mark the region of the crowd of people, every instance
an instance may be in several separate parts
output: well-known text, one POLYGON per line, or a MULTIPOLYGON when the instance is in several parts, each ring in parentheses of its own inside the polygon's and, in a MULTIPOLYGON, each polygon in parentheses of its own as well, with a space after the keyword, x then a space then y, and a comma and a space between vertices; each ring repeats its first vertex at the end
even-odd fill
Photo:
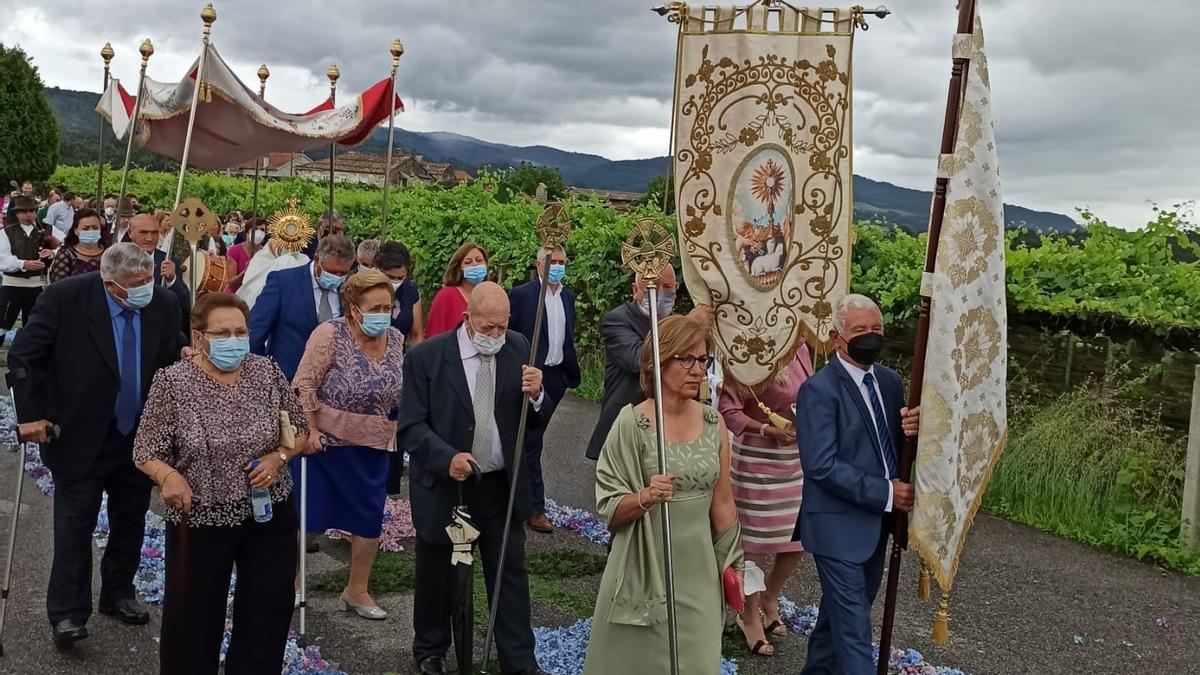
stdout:
MULTIPOLYGON (((89 200, 61 190, 42 217, 30 186, 4 206, 8 222, 0 239, 0 329, 22 322, 7 359, 23 437, 39 443, 54 480, 54 555, 46 604, 53 642, 62 649, 85 638, 93 607, 90 536, 106 492, 111 535, 101 563, 98 611, 133 625, 150 620, 132 587, 153 485, 160 489, 168 532, 161 672, 217 673, 232 570, 237 571, 225 674, 275 672, 299 598, 297 562, 330 528, 350 533, 352 559, 339 607, 369 621, 390 617, 368 592, 388 495, 400 492, 407 463, 415 542, 414 659, 418 673, 445 674, 451 642, 451 542, 445 528, 453 508, 466 506, 474 522, 489 596, 497 579, 504 585, 495 636, 502 672, 537 674, 525 556, 526 530, 551 534, 542 468, 545 430, 567 391, 580 385, 575 306, 565 248, 542 248, 529 261, 530 280, 506 291, 491 279, 486 248, 466 241, 451 256, 427 313, 412 274, 415 262, 403 242, 375 239, 352 243, 338 212, 323 213, 316 237, 281 266, 259 214, 228 213, 199 246, 229 261, 225 288, 193 297, 183 280, 186 255, 160 213, 142 212, 134 198, 89 200), (299 497, 302 460, 306 467, 304 518, 299 497), (522 439, 516 433, 523 413, 530 422, 522 439)), ((729 582, 741 594, 747 573, 761 569, 763 590, 749 594, 737 618, 749 653, 769 658, 772 638, 788 633, 777 602, 782 588, 809 553, 824 592, 805 673, 871 672, 870 608, 880 583, 891 512, 912 508, 913 489, 898 476, 896 455, 905 434, 915 434, 920 411, 903 409, 899 376, 877 362, 883 339, 882 316, 870 298, 846 295, 832 311, 834 356, 818 371, 805 344, 773 380, 748 387, 726 373, 707 395, 716 368, 712 308, 700 303, 685 315, 675 313, 676 278, 669 266, 658 281, 659 361, 649 343, 651 298, 644 278, 632 281, 630 300, 603 315, 604 396, 585 455, 596 462, 596 510, 614 536, 597 599, 585 673, 625 671, 633 657, 644 672, 667 672, 667 611, 660 506, 670 501, 681 672, 716 673, 729 582), (658 471, 653 371, 659 370, 668 473, 658 471)))

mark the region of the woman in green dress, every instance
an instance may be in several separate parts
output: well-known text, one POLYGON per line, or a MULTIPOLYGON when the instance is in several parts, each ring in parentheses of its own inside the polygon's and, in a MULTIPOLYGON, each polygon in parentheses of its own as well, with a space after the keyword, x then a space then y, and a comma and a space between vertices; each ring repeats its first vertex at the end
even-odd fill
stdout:
POLYGON ((653 356, 651 341, 646 340, 641 357, 641 383, 648 400, 621 410, 605 442, 597 467, 596 490, 598 511, 614 537, 597 600, 584 671, 585 675, 669 672, 666 593, 659 507, 670 501, 679 664, 680 672, 699 675, 719 672, 724 598, 721 576, 726 568, 741 569, 742 555, 739 525, 729 477, 730 448, 725 424, 714 409, 695 400, 711 359, 711 341, 703 327, 685 316, 671 316, 660 322, 662 393, 668 474, 658 470, 652 376, 653 356))

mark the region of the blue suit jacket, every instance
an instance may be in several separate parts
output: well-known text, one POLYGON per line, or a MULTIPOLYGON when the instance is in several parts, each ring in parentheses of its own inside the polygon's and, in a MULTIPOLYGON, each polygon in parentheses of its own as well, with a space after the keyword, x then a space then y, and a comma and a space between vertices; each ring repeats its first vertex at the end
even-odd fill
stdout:
MULTIPOLYGON (((889 491, 878 438, 867 405, 853 379, 835 355, 824 367, 800 387, 797 402, 797 439, 804 476, 803 498, 794 538, 800 538, 807 552, 859 564, 868 561, 879 543, 889 491)), ((876 363, 874 369, 893 446, 898 456, 903 439, 900 418, 903 397, 900 377, 893 371, 876 363)))
MULTIPOLYGON (((510 329, 521 333, 532 344, 534 323, 541 289, 540 280, 536 279, 514 288, 509 292, 510 304, 510 329)), ((575 304, 575 294, 563 285, 561 293, 565 316, 565 331, 562 367, 566 376, 566 385, 568 389, 578 387, 580 382, 580 372, 574 342, 575 304)), ((536 362, 537 368, 544 368, 548 350, 548 327, 544 317, 541 329, 536 362)))
POLYGON ((319 324, 313 292, 312 265, 303 265, 297 267, 271 272, 267 277, 264 288, 258 297, 251 312, 249 326, 252 353, 272 356, 289 382, 293 378, 305 349, 307 341, 313 331, 319 324))

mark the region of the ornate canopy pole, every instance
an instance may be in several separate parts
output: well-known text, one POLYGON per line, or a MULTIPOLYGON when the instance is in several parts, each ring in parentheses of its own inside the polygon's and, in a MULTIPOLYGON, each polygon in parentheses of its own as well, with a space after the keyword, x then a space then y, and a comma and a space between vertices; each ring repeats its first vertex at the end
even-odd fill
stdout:
MULTIPOLYGON (((654 401, 658 473, 668 474, 662 395, 662 382, 658 310, 657 306, 658 282, 662 273, 676 253, 675 240, 665 228, 654 219, 640 219, 622 246, 622 262, 644 281, 649 295, 654 392, 654 401)), ((664 552, 665 584, 667 603, 668 642, 671 675, 679 675, 672 541, 670 523, 670 502, 662 502, 660 513, 664 552)))
MULTIPOLYGON (((908 547, 908 513, 898 511, 893 514, 892 544, 889 563, 877 671, 877 675, 887 675, 895 614, 900 570, 903 550, 908 547)), ((965 69, 969 62, 968 58, 954 58, 949 86, 940 151, 942 155, 954 154, 966 81, 965 69)), ((922 294, 920 304, 910 377, 908 408, 920 406, 930 323, 931 296, 922 294)), ((936 180, 928 232, 928 242, 924 273, 929 276, 934 272, 945 209, 949 177, 940 177, 936 180)), ((917 446, 916 438, 906 436, 899 455, 898 479, 910 483, 917 446)), ((957 34, 970 34, 975 22, 975 0, 959 0, 957 34)))
MULTIPOLYGON (((95 195, 98 203, 102 206, 103 192, 104 148, 104 134, 105 120, 101 116, 99 137, 98 170, 97 187, 95 195)), ((115 54, 111 44, 106 42, 105 46, 99 51, 104 63, 103 87, 102 92, 107 91, 110 79, 110 63, 115 54)))
MULTIPOLYGON (((540 289, 527 366, 535 368, 544 316, 548 283, 545 276, 550 268, 552 253, 566 242, 571 229, 571 222, 559 203, 548 205, 541 215, 536 226, 541 246, 547 253, 542 260, 540 289)), ((504 561, 510 534, 519 474, 524 452, 514 452, 514 465, 508 474, 512 477, 498 560, 504 561)), ((499 606, 503 572, 502 565, 497 568, 490 602, 489 619, 485 636, 482 673, 488 672, 491 645, 499 606)), ((525 436, 531 397, 525 392, 515 439, 515 447, 521 447, 525 436)))
MULTIPOLYGON (((253 239, 253 221, 259 218, 259 186, 262 158, 256 158, 253 191, 253 199, 252 206, 253 218, 243 224, 245 239, 244 245, 248 258, 253 257, 256 245, 253 239)), ((260 82, 259 97, 265 101, 265 87, 270 74, 268 67, 264 64, 256 71, 260 82)))
MULTIPOLYGON (((182 197, 182 193, 187 167, 197 108, 200 101, 201 92, 204 87, 203 78, 210 42, 211 27, 217 18, 217 13, 210 2, 201 10, 201 18, 204 24, 201 55, 197 65, 193 95, 189 117, 173 209, 178 206, 182 197)), ((192 264, 189 268, 193 282, 196 265, 192 264)), ((193 247, 193 262, 195 258, 194 245, 193 247)))
MULTIPOLYGON (((330 142, 328 189, 328 204, 327 209, 332 219, 332 213, 334 209, 334 173, 336 146, 334 142, 330 142)), ((331 105, 336 105, 336 90, 337 82, 340 77, 340 71, 335 64, 331 64, 326 73, 330 83, 330 99, 331 105)))
POLYGON ((405 52, 401 40, 397 39, 392 42, 389 50, 392 56, 389 93, 390 98, 389 103, 390 111, 383 190, 383 201, 381 215, 381 233, 386 235, 386 229, 389 207, 390 172, 392 167, 394 133, 395 97, 395 84, 400 56, 405 52))
MULTIPOLYGON (((127 133, 127 145, 119 192, 119 197, 117 206, 118 210, 125 201, 128 173, 134 139, 136 132, 145 91, 144 86, 149 57, 155 52, 151 42, 147 37, 139 47, 139 52, 142 58, 133 116, 129 123, 127 133)), ((120 216, 119 212, 114 220, 114 231, 116 231, 120 216)))

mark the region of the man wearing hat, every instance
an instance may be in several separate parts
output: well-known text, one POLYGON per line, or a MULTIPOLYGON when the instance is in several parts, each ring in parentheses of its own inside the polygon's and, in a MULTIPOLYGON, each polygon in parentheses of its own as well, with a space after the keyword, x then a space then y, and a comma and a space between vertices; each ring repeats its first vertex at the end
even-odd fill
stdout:
POLYGON ((61 231, 37 220, 38 203, 32 196, 20 195, 14 198, 13 208, 17 222, 4 228, 0 240, 0 270, 3 282, 0 292, 0 344, 4 342, 7 331, 13 327, 19 313, 24 324, 28 321, 33 306, 47 282, 44 271, 49 261, 65 236, 61 231))
POLYGON ((129 229, 133 218, 137 213, 134 202, 130 199, 126 198, 121 200, 117 203, 115 216, 112 222, 112 230, 113 236, 111 240, 114 243, 118 243, 130 241, 128 234, 129 229))

